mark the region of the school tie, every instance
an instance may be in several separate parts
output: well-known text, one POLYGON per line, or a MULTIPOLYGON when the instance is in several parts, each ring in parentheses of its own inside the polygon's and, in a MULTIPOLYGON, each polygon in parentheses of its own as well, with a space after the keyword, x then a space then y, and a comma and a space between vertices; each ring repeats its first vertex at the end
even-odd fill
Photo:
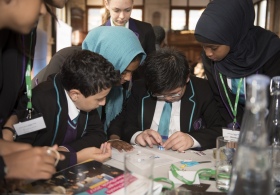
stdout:
POLYGON ((160 119, 159 125, 158 127, 158 131, 161 136, 167 136, 168 138, 169 132, 169 127, 171 115, 172 105, 173 104, 169 102, 165 102, 165 105, 164 105, 162 113, 160 119))

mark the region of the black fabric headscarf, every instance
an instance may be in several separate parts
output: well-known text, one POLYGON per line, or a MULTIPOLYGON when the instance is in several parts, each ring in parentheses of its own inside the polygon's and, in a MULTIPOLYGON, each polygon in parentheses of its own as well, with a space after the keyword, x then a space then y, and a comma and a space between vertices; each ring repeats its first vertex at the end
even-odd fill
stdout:
POLYGON ((230 52, 224 59, 214 63, 219 72, 220 72, 228 77, 235 78, 245 77, 256 72, 261 67, 275 54, 280 50, 280 40, 278 36, 270 31, 254 25, 255 14, 252 0, 214 0, 208 4, 197 23, 195 30, 195 35, 198 40, 211 40, 211 42, 215 42, 220 44, 230 46, 230 52))

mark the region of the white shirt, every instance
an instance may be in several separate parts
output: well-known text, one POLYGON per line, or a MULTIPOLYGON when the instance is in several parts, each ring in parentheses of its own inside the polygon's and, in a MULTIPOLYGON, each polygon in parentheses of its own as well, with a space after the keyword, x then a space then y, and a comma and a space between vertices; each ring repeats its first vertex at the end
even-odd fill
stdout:
MULTIPOLYGON (((176 101, 172 103, 171 117, 170 120, 169 129, 169 133, 168 137, 169 137, 174 133, 178 131, 180 131, 180 117, 181 99, 180 101, 176 101)), ((160 119, 163 109, 165 102, 166 101, 157 101, 155 111, 150 129, 152 129, 156 131, 158 131, 158 128, 160 119)), ((136 138, 139 134, 143 132, 144 131, 138 131, 132 136, 131 141, 130 139, 131 144, 136 144, 136 138)), ((193 140, 194 142, 193 146, 190 148, 201 147, 198 141, 193 138, 193 137, 189 135, 193 140)))
MULTIPOLYGON (((115 24, 113 22, 112 18, 110 16, 110 20, 111 26, 115 26, 115 24)), ((127 28, 129 28, 129 22, 128 20, 124 27, 127 28)))
POLYGON ((63 91, 65 91, 68 107, 68 114, 71 120, 75 119, 79 114, 80 112, 80 110, 76 108, 75 104, 73 102, 69 96, 66 90, 63 91))

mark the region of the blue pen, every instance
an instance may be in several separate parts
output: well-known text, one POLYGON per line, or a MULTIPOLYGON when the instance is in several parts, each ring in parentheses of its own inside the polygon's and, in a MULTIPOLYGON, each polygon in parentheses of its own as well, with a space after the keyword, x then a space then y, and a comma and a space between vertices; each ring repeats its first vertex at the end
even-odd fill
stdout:
MULTIPOLYGON (((162 141, 163 144, 168 138, 168 136, 165 136, 161 135, 162 141)), ((158 147, 159 150, 164 150, 164 146, 163 148, 162 145, 159 144, 158 147)))

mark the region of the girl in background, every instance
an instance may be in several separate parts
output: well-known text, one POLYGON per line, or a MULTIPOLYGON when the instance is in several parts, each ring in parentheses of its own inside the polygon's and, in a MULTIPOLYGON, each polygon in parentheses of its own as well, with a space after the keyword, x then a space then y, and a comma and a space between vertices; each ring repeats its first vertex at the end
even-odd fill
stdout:
POLYGON ((105 20, 103 25, 108 26, 122 26, 127 28, 131 30, 135 33, 139 40, 144 50, 147 55, 155 51, 155 37, 153 29, 151 25, 151 24, 144 22, 131 18, 131 14, 133 9, 133 0, 105 0, 105 6, 106 8, 105 15, 103 16, 105 20))

